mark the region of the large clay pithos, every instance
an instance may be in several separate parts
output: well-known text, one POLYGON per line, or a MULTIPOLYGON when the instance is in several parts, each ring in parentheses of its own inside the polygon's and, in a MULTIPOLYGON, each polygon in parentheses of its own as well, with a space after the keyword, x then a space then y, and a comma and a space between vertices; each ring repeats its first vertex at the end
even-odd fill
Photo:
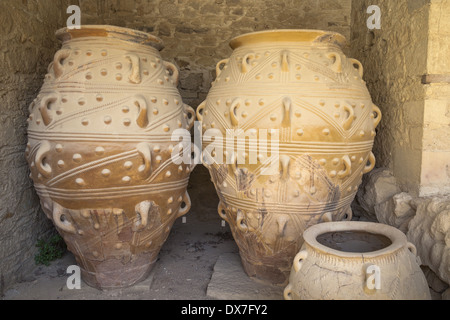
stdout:
POLYGON ((226 132, 242 130, 247 138, 257 142, 257 161, 252 163, 250 147, 241 148, 237 142, 232 150, 223 146, 223 164, 217 161, 217 150, 204 153, 204 163, 208 168, 220 198, 219 215, 230 224, 231 230, 239 248, 242 261, 248 275, 279 284, 286 284, 289 274, 292 260, 302 244, 302 233, 308 227, 322 221, 351 219, 350 207, 364 173, 370 172, 376 163, 372 150, 376 127, 381 119, 381 112, 373 103, 363 80, 363 68, 360 62, 346 57, 342 50, 347 41, 341 34, 315 30, 274 30, 245 34, 233 39, 229 44, 234 50, 230 58, 220 61, 216 69, 217 77, 206 99, 197 109, 197 118, 202 121, 204 152, 213 139, 204 137, 212 130, 221 131, 225 142, 226 132), (274 156, 277 160, 277 170, 272 175, 262 171, 273 164, 274 156), (264 152, 263 140, 268 150, 273 140, 279 143, 275 152, 264 152))
POLYGON ((318 224, 307 229, 304 233, 304 243, 302 248, 294 258, 288 286, 284 290, 285 300, 427 300, 431 299, 428 285, 425 277, 420 267, 420 259, 417 255, 416 247, 411 243, 407 241, 406 235, 394 227, 377 223, 353 221, 349 222, 333 222, 318 224))
POLYGON ((89 285, 104 289, 129 286, 145 278, 149 273, 163 244, 168 236, 175 219, 187 213, 190 207, 187 185, 193 165, 189 163, 175 164, 172 158, 173 144, 171 137, 172 131, 179 128, 190 129, 194 121, 194 110, 183 103, 177 88, 178 70, 173 64, 162 60, 159 51, 164 47, 160 39, 146 33, 113 26, 84 26, 79 29, 61 29, 56 33, 63 46, 55 55, 40 92, 30 107, 28 138, 26 153, 35 187, 40 198, 43 210, 54 223, 81 267, 82 277, 89 285))

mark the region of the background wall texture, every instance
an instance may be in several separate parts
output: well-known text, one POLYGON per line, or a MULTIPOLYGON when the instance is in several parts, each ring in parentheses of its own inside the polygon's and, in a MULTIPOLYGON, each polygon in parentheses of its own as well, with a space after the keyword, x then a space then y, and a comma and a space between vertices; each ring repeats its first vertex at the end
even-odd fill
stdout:
POLYGON ((82 24, 108 24, 131 28, 149 32, 164 40, 165 48, 161 53, 164 59, 177 64, 181 71, 180 90, 185 102, 195 108, 205 99, 215 75, 215 66, 218 61, 229 57, 232 51, 228 44, 232 38, 241 34, 260 30, 285 28, 322 29, 339 32, 349 38, 350 30, 351 0, 285 0, 281 1, 265 0, 138 0, 134 1, 118 0, 79 0, 82 13, 82 24))
POLYGON ((361 61, 365 68, 365 79, 373 100, 380 108, 383 114, 383 119, 379 126, 375 144, 378 166, 387 167, 392 171, 402 189, 417 196, 445 195, 450 193, 450 86, 449 82, 450 66, 450 0, 415 0, 399 1, 379 0, 375 1, 382 11, 381 29, 369 30, 366 25, 367 14, 365 9, 375 2, 370 0, 354 0, 352 10, 351 55, 361 61), (440 80, 446 76, 446 81, 440 80))

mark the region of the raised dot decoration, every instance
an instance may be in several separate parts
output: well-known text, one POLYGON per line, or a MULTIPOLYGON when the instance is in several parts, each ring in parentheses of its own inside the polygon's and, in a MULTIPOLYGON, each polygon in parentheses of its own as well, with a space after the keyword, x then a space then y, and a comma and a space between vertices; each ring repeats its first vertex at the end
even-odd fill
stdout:
POLYGON ((77 153, 76 152, 73 156, 73 161, 79 163, 82 159, 82 158, 81 154, 77 153))
POLYGON ((101 175, 104 177, 109 177, 111 175, 111 171, 108 169, 104 169, 101 171, 101 175))
POLYGON ((95 154, 98 156, 100 156, 104 154, 105 150, 103 147, 99 146, 100 147, 96 147, 95 150, 95 154))
POLYGON ((133 164, 131 161, 126 161, 124 164, 124 168, 128 170, 132 168, 133 164))
POLYGON ((112 120, 111 116, 108 115, 104 117, 103 120, 105 124, 111 124, 112 120))

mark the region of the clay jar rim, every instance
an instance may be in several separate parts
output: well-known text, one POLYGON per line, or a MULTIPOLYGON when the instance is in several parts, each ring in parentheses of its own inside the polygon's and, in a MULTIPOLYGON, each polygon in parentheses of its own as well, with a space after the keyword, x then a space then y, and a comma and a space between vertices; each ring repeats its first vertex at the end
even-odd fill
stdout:
POLYGON ((361 258, 362 256, 365 258, 375 258, 381 255, 390 254, 398 250, 407 245, 407 239, 405 234, 396 228, 385 224, 369 222, 347 221, 340 222, 325 222, 310 227, 304 231, 303 236, 305 243, 311 247, 327 254, 331 254, 343 258, 361 258), (348 231, 346 232, 356 231, 365 232, 384 236, 390 239, 391 243, 390 245, 379 250, 368 252, 347 252, 333 249, 318 242, 316 237, 329 232, 338 232, 341 231, 348 231))
POLYGON ((272 43, 277 42, 297 42, 320 43, 327 43, 339 46, 342 49, 348 46, 347 38, 341 34, 336 32, 312 29, 276 29, 272 30, 257 31, 240 35, 232 39, 229 43, 230 47, 233 49, 246 45, 250 45, 268 42, 272 43))
POLYGON ((128 28, 108 25, 83 25, 78 29, 70 29, 66 27, 60 29, 55 32, 56 36, 60 41, 65 42, 73 39, 95 37, 103 37, 112 39, 116 39, 133 43, 146 46, 150 46, 160 51, 164 48, 163 42, 160 38, 145 32, 128 28))

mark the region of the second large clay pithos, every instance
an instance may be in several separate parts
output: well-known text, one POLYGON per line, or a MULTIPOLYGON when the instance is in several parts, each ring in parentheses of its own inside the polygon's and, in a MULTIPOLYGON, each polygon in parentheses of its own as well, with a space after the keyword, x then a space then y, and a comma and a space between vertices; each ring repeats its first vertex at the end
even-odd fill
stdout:
POLYGON ((174 146, 171 137, 172 131, 179 128, 190 129, 194 121, 194 110, 183 103, 177 88, 178 70, 173 64, 163 61, 159 53, 163 46, 160 39, 145 33, 124 28, 108 26, 84 26, 79 29, 61 29, 56 33, 63 46, 56 54, 39 94, 30 107, 28 134, 29 138, 26 153, 34 183, 44 211, 53 222, 75 256, 85 282, 97 288, 108 289, 129 286, 145 278, 151 270, 176 218, 186 214, 191 206, 186 189, 193 163, 174 163, 172 153, 174 146))
POLYGON ((219 62, 216 69, 217 77, 206 99, 197 109, 198 119, 202 121, 204 161, 209 170, 220 199, 219 215, 229 223, 234 237, 240 250, 241 259, 247 274, 276 284, 286 284, 294 257, 303 243, 302 234, 307 227, 323 221, 349 220, 352 216, 350 206, 363 176, 375 166, 375 159, 372 150, 376 127, 381 119, 381 113, 373 103, 363 80, 363 67, 357 60, 347 58, 341 50, 347 41, 340 34, 315 30, 274 30, 245 34, 234 39, 229 43, 234 50, 231 57, 219 62), (228 141, 236 140, 231 147, 225 145, 228 132, 228 141), (223 139, 213 138, 219 131, 223 139), (220 140, 224 148, 219 148, 220 140))

